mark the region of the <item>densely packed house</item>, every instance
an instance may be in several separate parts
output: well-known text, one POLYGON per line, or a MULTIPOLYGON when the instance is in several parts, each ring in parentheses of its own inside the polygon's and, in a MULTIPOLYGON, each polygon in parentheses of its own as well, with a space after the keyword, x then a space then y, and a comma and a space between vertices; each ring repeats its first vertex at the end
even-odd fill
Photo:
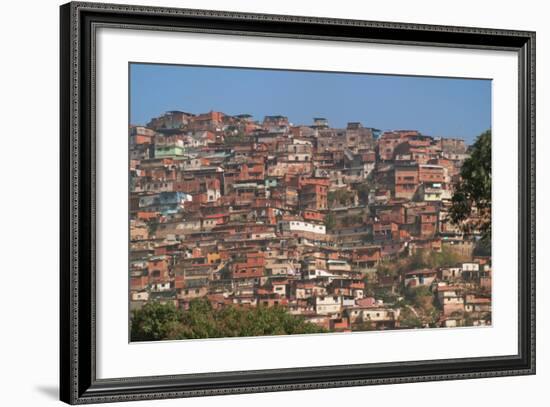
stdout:
POLYGON ((314 118, 311 124, 294 125, 283 115, 266 116, 260 123, 247 114, 232 116, 219 112, 196 114, 172 110, 145 125, 129 127, 130 215, 130 309, 138 309, 150 301, 171 302, 184 311, 195 298, 207 299, 213 307, 281 307, 331 331, 486 325, 491 324, 491 256, 475 255, 476 232, 466 235, 448 219, 454 185, 460 178, 461 165, 468 156, 468 146, 460 139, 430 137, 414 130, 380 131, 352 121, 344 128, 333 128, 325 118, 314 118), (437 260, 430 266, 416 264, 422 256, 437 260))

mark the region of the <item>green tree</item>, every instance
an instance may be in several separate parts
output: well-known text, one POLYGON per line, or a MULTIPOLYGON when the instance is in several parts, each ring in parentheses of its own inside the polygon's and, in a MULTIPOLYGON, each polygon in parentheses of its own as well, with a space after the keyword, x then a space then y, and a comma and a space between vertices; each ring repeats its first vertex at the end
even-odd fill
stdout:
POLYGON ((475 230, 480 230, 482 239, 486 240, 490 239, 491 231, 491 131, 489 130, 479 135, 471 148, 470 157, 464 161, 461 171, 461 179, 455 186, 455 191, 452 200, 452 206, 450 210, 450 217, 452 222, 460 226, 465 233, 470 233, 475 230))
POLYGON ((152 341, 166 339, 180 322, 182 316, 181 313, 172 303, 162 304, 158 302, 149 302, 140 309, 133 311, 131 321, 131 337, 132 341, 152 341))
POLYGON ((361 183, 356 186, 358 197, 361 203, 365 204, 368 203, 368 197, 370 190, 371 189, 369 184, 367 183, 361 183))
POLYGON ((195 299, 190 302, 189 307, 186 311, 179 311, 171 304, 149 303, 141 309, 133 313, 131 335, 132 341, 174 339, 189 339, 253 336, 317 333, 326 331, 300 317, 289 314, 285 308, 276 306, 272 307, 260 306, 252 308, 241 308, 233 306, 224 307, 220 309, 213 309, 209 301, 205 299, 195 299))
POLYGON ((386 259, 382 261, 377 265, 376 272, 378 278, 388 276, 395 276, 397 273, 397 264, 386 259))
POLYGON ((423 323, 434 324, 439 318, 439 311, 435 305, 436 301, 434 295, 428 287, 424 286, 418 287, 407 287, 405 290, 405 299, 414 309, 423 323))
POLYGON ((331 231, 336 225, 336 221, 334 216, 330 211, 325 217, 325 224, 327 231, 331 231))
POLYGON ((349 191, 344 189, 339 189, 334 191, 330 191, 327 196, 329 207, 333 208, 334 207, 349 206, 353 205, 355 193, 353 191, 349 191))
POLYGON ((491 256, 491 243, 489 239, 480 239, 476 244, 473 253, 474 256, 491 256))
POLYGON ((405 306, 401 308, 400 317, 400 326, 403 328, 422 328, 423 325, 421 320, 409 307, 405 306))
POLYGON ((220 337, 220 331, 216 321, 214 311, 209 301, 205 299, 195 299, 191 301, 187 310, 182 312, 181 324, 177 326, 175 330, 170 333, 168 339, 182 339, 184 338, 195 339, 215 337, 220 337))
POLYGON ((436 268, 453 266, 462 261, 467 259, 446 247, 443 247, 441 251, 439 252, 431 250, 422 249, 418 249, 412 254, 399 262, 398 267, 399 272, 405 272, 416 269, 429 268, 435 269, 436 268))

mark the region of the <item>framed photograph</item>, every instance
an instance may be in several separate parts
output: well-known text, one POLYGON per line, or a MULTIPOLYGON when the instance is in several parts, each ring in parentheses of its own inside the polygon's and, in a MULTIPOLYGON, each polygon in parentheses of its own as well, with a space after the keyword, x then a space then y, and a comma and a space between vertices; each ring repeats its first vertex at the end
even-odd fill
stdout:
POLYGON ((61 400, 71 404, 106 402, 535 374, 535 36, 533 32, 90 3, 61 5, 61 279, 61 400))

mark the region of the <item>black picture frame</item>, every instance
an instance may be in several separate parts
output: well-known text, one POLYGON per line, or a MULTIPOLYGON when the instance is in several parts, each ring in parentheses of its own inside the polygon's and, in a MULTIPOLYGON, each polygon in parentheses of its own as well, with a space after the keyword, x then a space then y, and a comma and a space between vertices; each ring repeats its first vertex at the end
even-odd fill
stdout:
POLYGON ((535 32, 350 20, 122 5, 73 2, 60 7, 60 117, 61 181, 60 230, 60 397, 63 402, 75 404, 184 397, 396 383, 535 374, 535 32), (94 41, 95 29, 101 26, 114 26, 137 30, 166 30, 339 41, 348 41, 493 50, 509 50, 517 52, 519 59, 519 237, 518 291, 519 305, 519 349, 516 355, 443 360, 331 366, 148 377, 96 379, 95 306, 96 302, 95 281, 95 100, 94 41))

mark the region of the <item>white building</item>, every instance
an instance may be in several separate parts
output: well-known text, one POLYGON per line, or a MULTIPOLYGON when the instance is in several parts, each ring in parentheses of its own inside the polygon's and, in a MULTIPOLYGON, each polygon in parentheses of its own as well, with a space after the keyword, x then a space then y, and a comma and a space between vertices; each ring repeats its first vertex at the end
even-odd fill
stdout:
POLYGON ((300 232, 313 233, 325 235, 326 233, 326 227, 322 224, 318 224, 310 222, 295 220, 290 221, 279 221, 279 229, 283 232, 300 232))
POLYGON ((315 310, 318 315, 325 315, 336 314, 340 312, 342 308, 342 297, 338 296, 328 296, 324 297, 315 297, 315 310))

